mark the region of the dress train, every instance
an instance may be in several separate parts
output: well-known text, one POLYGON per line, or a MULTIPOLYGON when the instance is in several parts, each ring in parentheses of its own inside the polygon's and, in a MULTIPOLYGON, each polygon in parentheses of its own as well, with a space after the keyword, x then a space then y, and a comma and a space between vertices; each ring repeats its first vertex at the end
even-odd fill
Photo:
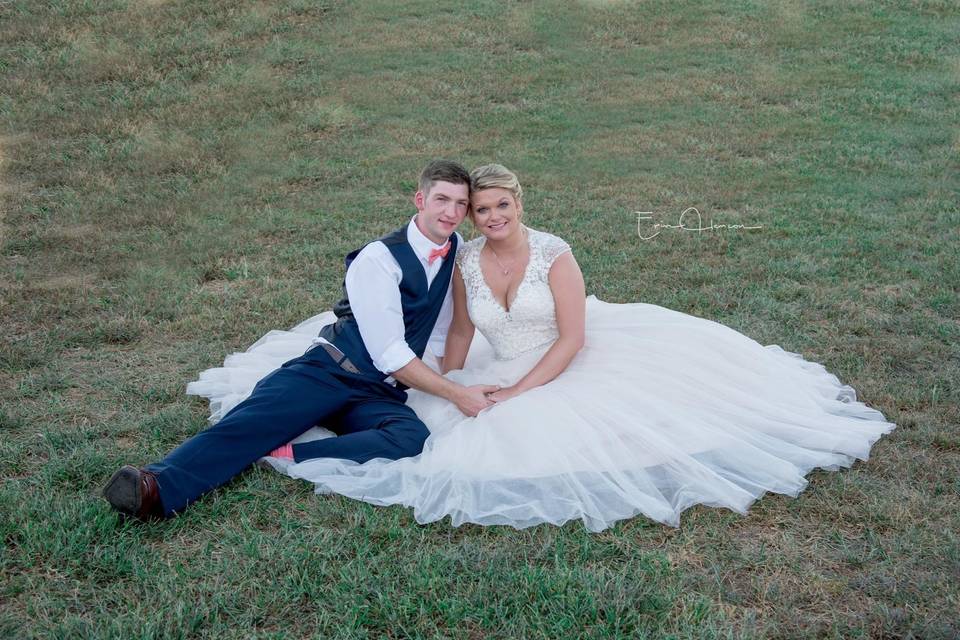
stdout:
MULTIPOLYGON (((519 528, 580 519, 590 531, 601 531, 617 521, 640 514, 675 527, 683 510, 697 503, 743 512, 766 491, 795 496, 808 484, 804 476, 814 468, 837 469, 868 458, 873 442, 896 427, 879 412, 856 400, 856 392, 823 367, 775 345, 765 346, 722 324, 650 304, 610 304, 591 296, 587 301, 586 344, 567 369, 553 381, 467 419, 448 401, 411 390, 408 401, 432 431, 421 455, 409 459, 357 462, 319 458, 296 464, 272 458, 264 459, 279 471, 314 483, 318 493, 334 492, 378 505, 402 504, 412 507, 417 522, 428 523, 450 516, 452 523, 504 524, 519 528)), ((328 311, 285 331, 271 331, 243 353, 229 356, 222 367, 204 371, 186 392, 209 398, 213 422, 245 397, 261 377, 308 348, 321 327, 335 319, 328 311)), ((536 364, 549 345, 506 359, 498 359, 490 343, 477 331, 464 369, 446 374, 462 384, 513 384, 536 364)), ((296 441, 334 435, 317 426, 296 441)))

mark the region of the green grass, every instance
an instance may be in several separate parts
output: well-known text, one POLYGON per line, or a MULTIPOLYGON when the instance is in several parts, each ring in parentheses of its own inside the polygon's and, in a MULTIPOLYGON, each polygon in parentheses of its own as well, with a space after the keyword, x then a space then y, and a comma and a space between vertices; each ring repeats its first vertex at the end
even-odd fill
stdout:
POLYGON ((954 638, 960 635, 960 409, 960 208, 960 23, 953 2, 425 2, 14 0, 0 2, 0 402, 0 636, 13 638, 390 637, 954 638), (97 492, 118 464, 152 461, 205 424, 205 403, 183 395, 185 383, 272 328, 287 327, 332 305, 340 289, 342 254, 409 218, 417 169, 436 155, 476 164, 499 160, 517 171, 525 185, 528 222, 571 241, 591 291, 609 302, 645 301, 713 319, 824 364, 899 427, 875 447, 870 461, 838 473, 815 472, 801 497, 766 496, 744 517, 700 507, 687 511, 676 531, 638 517, 595 535, 577 523, 526 530, 415 524, 409 511, 313 495, 307 485, 254 468, 172 521, 142 526, 119 523, 97 492), (717 223, 762 224, 763 230, 695 234, 669 231, 646 243, 637 237, 635 210, 647 210, 669 224, 689 205, 717 223))

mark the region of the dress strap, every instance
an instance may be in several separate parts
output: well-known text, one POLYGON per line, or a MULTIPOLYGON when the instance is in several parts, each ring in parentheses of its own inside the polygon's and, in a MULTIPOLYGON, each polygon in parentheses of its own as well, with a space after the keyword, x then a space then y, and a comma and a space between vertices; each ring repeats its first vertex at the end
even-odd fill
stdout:
POLYGON ((531 274, 544 281, 548 280, 550 268, 557 257, 571 250, 570 245, 554 234, 529 229, 531 253, 530 258, 531 274))

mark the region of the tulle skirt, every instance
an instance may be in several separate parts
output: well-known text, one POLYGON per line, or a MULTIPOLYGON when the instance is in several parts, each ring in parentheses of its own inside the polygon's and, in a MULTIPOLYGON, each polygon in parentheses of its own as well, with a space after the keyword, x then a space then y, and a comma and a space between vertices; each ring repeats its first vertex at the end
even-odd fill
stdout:
MULTIPOLYGON (((446 400, 412 390, 407 401, 432 431, 420 456, 393 461, 380 459, 361 464, 337 459, 317 459, 296 463, 266 458, 280 472, 315 483, 318 493, 333 492, 378 505, 402 504, 411 507, 418 522, 427 523, 450 517, 451 523, 503 524, 519 528, 580 519, 590 531, 601 531, 619 520, 640 515, 677 527, 682 510, 698 503, 742 512, 766 491, 795 496, 808 484, 804 476, 814 468, 835 469, 866 459, 875 440, 895 427, 880 412, 857 401, 855 391, 821 366, 775 345, 764 346, 724 325, 650 304, 609 304, 590 296, 587 302, 586 343, 567 369, 553 381, 468 418, 446 400)), ((209 370, 188 386, 188 393, 209 397, 214 421, 249 394, 258 379, 308 348, 321 327, 334 319, 328 311, 288 331, 271 331, 244 353, 228 357, 223 367, 209 370)), ((478 332, 464 368, 446 375, 461 384, 514 384, 536 364, 546 348, 509 360, 496 360, 489 344, 478 332)), ((334 435, 317 427, 296 441, 334 435)))

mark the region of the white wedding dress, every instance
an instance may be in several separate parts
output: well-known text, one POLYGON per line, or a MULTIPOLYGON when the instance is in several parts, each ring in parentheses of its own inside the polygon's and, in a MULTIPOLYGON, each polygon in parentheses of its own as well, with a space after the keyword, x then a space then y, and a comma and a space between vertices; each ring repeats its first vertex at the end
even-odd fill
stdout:
MULTIPOLYGON (((316 484, 318 493, 333 492, 379 505, 407 504, 421 524, 450 517, 452 523, 504 524, 519 528, 579 519, 593 532, 638 514, 677 527, 682 510, 698 503, 742 512, 766 491, 796 496, 807 484, 804 476, 813 468, 836 469, 867 458, 873 442, 896 426, 856 399, 855 392, 822 367, 775 345, 764 346, 722 324, 649 304, 609 304, 590 296, 587 301, 586 345, 556 379, 467 419, 447 400, 410 390, 408 402, 432 431, 420 456, 393 461, 381 459, 362 464, 336 459, 318 459, 296 463, 266 458, 278 470, 316 484)), ((479 330, 463 369, 446 374, 459 383, 512 385, 536 364, 558 335, 548 275, 553 259, 570 248, 561 238, 530 229, 531 260, 508 313, 490 293, 478 264, 484 237, 465 244, 456 257, 466 284, 470 318, 479 330)), ((245 353, 230 356, 223 367, 206 371, 187 391, 210 398, 213 421, 245 397, 259 378, 306 349, 321 327, 335 319, 328 311, 288 331, 271 331, 245 353)), ((297 441, 333 435, 316 428, 297 441)))

